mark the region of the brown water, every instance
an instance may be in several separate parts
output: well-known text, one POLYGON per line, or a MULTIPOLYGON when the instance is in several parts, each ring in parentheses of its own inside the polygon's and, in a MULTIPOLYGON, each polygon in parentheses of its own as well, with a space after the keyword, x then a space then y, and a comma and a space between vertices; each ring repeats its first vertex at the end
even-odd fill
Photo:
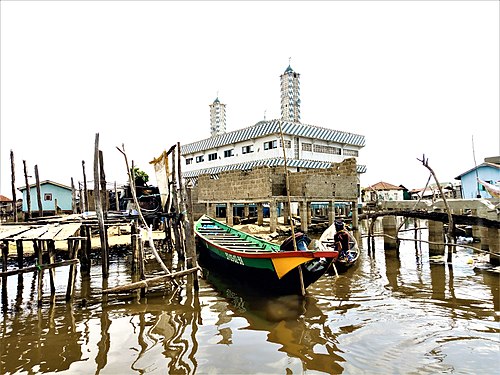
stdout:
MULTIPOLYGON (((383 240, 377 240, 375 252, 369 254, 365 246, 358 264, 340 277, 325 276, 308 288, 306 297, 260 298, 237 288, 212 273, 200 281, 200 290, 196 294, 186 287, 148 293, 146 298, 110 296, 106 304, 99 301, 101 284, 99 263, 92 270, 92 278, 83 280, 78 273, 75 303, 67 304, 63 301, 67 277, 65 268, 58 269, 56 277, 58 297, 53 305, 46 296, 42 308, 36 306, 36 280, 32 274, 24 276, 21 291, 16 275, 8 279, 7 306, 3 305, 0 333, 0 374, 64 373, 75 374, 327 374, 427 374, 445 373, 458 374, 497 374, 500 362, 499 275, 473 266, 482 265, 483 259, 462 248, 455 253, 452 264, 428 259, 427 246, 417 251, 413 242, 403 242, 399 257, 393 252, 383 252, 383 240)), ((130 282, 126 257, 116 257, 111 263, 109 287, 130 282)), ((45 296, 51 294, 45 284, 45 296)))

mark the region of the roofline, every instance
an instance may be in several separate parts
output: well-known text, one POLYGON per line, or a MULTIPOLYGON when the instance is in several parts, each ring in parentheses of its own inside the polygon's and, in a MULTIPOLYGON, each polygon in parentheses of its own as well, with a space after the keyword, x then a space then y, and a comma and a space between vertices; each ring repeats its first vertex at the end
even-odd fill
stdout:
POLYGON ((456 180, 461 180, 461 177, 466 174, 470 173, 472 171, 480 168, 481 167, 485 167, 487 166, 492 167, 498 169, 500 169, 500 165, 494 163, 484 162, 480 164, 455 177, 456 180))
POLYGON ((333 129, 324 127, 296 122, 290 122, 277 119, 272 120, 260 121, 253 125, 247 127, 222 134, 215 137, 211 137, 187 144, 181 145, 181 155, 185 155, 212 149, 216 147, 222 147, 240 142, 241 140, 234 138, 239 133, 248 133, 252 127, 263 132, 257 135, 258 138, 273 134, 279 134, 278 121, 282 126, 282 131, 284 135, 296 135, 300 129, 308 128, 314 130, 314 136, 303 135, 303 137, 323 140, 335 142, 342 144, 363 147, 365 146, 365 137, 362 135, 333 129), (330 140, 323 136, 324 133, 330 133, 340 138, 338 141, 330 140), (355 137, 358 141, 356 143, 350 140, 355 137), (261 125, 261 128, 256 128, 261 125))
MULTIPOLYGON (((72 188, 66 185, 49 180, 45 180, 40 182, 40 185, 47 184, 51 184, 68 190, 72 190, 72 188)), ((17 188, 21 191, 26 190, 26 185, 17 188)), ((37 184, 35 183, 29 185, 30 188, 35 187, 36 187, 37 184)))

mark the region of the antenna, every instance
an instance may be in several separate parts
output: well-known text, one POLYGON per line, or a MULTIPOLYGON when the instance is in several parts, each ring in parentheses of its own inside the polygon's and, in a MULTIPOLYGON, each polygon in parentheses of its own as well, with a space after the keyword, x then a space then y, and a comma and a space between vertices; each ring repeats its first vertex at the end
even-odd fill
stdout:
POLYGON ((264 121, 266 121, 266 111, 268 110, 264 110, 264 121))
POLYGON ((291 65, 291 57, 289 57, 289 65, 291 65))

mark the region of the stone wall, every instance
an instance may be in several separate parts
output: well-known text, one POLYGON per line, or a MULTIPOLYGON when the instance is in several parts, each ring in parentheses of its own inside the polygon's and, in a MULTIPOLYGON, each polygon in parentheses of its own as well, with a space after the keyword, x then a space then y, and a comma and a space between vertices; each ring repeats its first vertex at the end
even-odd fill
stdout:
POLYGON ((358 196, 358 179, 356 171, 356 162, 354 158, 349 158, 340 163, 332 163, 332 167, 327 169, 311 169, 303 172, 291 173, 289 177, 290 187, 290 195, 304 197, 308 199, 321 198, 332 199, 338 201, 356 201, 358 196))
POLYGON ((268 199, 273 196, 286 194, 284 174, 276 170, 276 168, 263 167, 259 167, 249 171, 228 171, 219 173, 217 180, 208 175, 201 175, 198 179, 198 200, 203 201, 210 201, 221 202, 242 200, 263 199, 268 199))
MULTIPOLYGON (((284 169, 280 167, 273 168, 262 166, 249 171, 228 171, 219 173, 217 180, 208 174, 199 176, 196 194, 197 198, 193 203, 197 201, 206 202, 219 202, 238 201, 265 200, 275 197, 281 197, 286 196, 286 190, 284 169)), ((332 168, 322 169, 312 169, 302 172, 294 172, 289 174, 290 190, 290 196, 318 199, 342 201, 356 201, 358 196, 358 179, 356 171, 356 162, 355 158, 349 158, 340 163, 332 163, 332 168)))

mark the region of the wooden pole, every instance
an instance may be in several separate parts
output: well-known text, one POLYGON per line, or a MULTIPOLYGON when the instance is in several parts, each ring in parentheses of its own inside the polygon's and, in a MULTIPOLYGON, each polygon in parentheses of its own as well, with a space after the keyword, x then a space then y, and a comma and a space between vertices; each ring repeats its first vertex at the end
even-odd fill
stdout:
MULTIPOLYGON (((194 226, 193 210, 192 201, 192 192, 191 188, 184 188, 187 200, 187 211, 190 214, 186 216, 188 222, 186 225, 186 250, 188 258, 187 259, 187 268, 197 268, 198 266, 197 262, 196 249, 194 226)), ((195 274, 194 281, 194 289, 199 291, 199 286, 197 274, 195 274)))
POLYGON ((39 217, 43 217, 43 210, 41 194, 40 180, 39 178, 38 167, 36 164, 34 168, 35 173, 36 185, 37 196, 38 210, 38 215, 39 217))
POLYGON ((102 291, 103 294, 116 293, 143 288, 148 288, 154 285, 159 284, 167 280, 172 280, 175 278, 181 277, 194 272, 200 271, 200 267, 196 267, 173 273, 168 275, 164 275, 143 280, 109 289, 106 289, 102 291))
POLYGON ((103 279, 107 279, 109 275, 108 256, 108 252, 105 235, 106 230, 105 227, 102 206, 101 206, 100 183, 100 174, 99 151, 99 133, 96 133, 95 138, 94 161, 94 197, 95 209, 98 221, 100 238, 101 246, 101 253, 102 271, 103 279))
MULTIPOLYGON (((127 155, 126 155, 124 146, 122 143, 122 149, 116 148, 121 152, 124 157, 128 175, 129 179, 129 183, 131 188, 132 196, 138 212, 138 216, 144 226, 148 227, 147 223, 141 211, 138 201, 135 188, 135 184, 128 161, 127 155)), ((151 237, 150 242, 150 246, 154 256, 157 261, 165 273, 169 274, 171 273, 162 260, 155 248, 153 239, 151 237)))
POLYGON ((14 222, 18 222, 17 209, 17 200, 16 196, 15 179, 15 171, 14 154, 12 150, 10 150, 11 168, 11 187, 12 191, 13 211, 13 220, 14 222))
MULTIPOLYGON (((69 272, 67 289, 66 296, 66 301, 70 301, 72 298, 74 290, 74 286, 76 273, 76 264, 71 264, 69 272)), ((73 239, 68 239, 68 249, 69 257, 72 261, 77 260, 78 253, 80 241, 73 239)))
MULTIPOLYGON (((47 240, 48 260, 48 264, 51 265, 55 263, 55 244, 53 240, 49 240, 48 242, 47 240)), ((56 291, 55 286, 55 269, 50 267, 49 271, 50 287, 51 292, 51 296, 54 296, 56 291)))
POLYGON ((39 267, 38 272, 37 298, 38 306, 42 305, 43 294, 42 296, 43 290, 43 276, 44 272, 43 268, 41 268, 42 263, 43 265, 42 254, 43 250, 42 246, 42 242, 34 239, 33 244, 34 248, 37 259, 37 267, 39 267))
POLYGON ((26 213, 25 221, 28 221, 31 217, 31 189, 28 182, 28 178, 26 161, 24 159, 23 161, 24 175, 25 179, 26 193, 27 215, 26 213))
POLYGON ((87 186, 87 182, 85 168, 85 161, 82 160, 83 178, 84 198, 84 205, 82 205, 81 209, 87 212, 89 211, 88 191, 87 186))
MULTIPOLYGON (((291 213, 291 203, 289 185, 289 172, 287 166, 286 149, 281 125, 281 121, 278 121, 283 152, 284 162, 285 178, 287 197, 289 208, 288 212, 291 213)), ((293 243, 294 251, 298 251, 295 237, 294 226, 295 226, 292 219, 290 215, 292 241, 293 243)), ((305 295, 305 290, 301 266, 298 266, 299 275, 301 290, 302 295, 305 295)))
MULTIPOLYGON (((103 217, 105 221, 108 217, 109 203, 108 194, 106 186, 106 181, 104 167, 104 163, 103 154, 101 150, 99 150, 99 160, 100 182, 100 187, 101 205, 103 212, 103 217)), ((109 249, 108 235, 107 226, 104 226, 105 230, 104 231, 104 236, 106 244, 106 249, 109 249)))
POLYGON ((74 183, 73 177, 71 177, 71 181, 72 199, 72 213, 75 214, 77 213, 76 196, 76 191, 74 183))
POLYGON ((181 241, 181 237, 179 227, 179 202, 177 192, 176 164, 175 149, 172 152, 172 193, 174 210, 175 216, 173 229, 174 233, 175 241, 175 246, 179 259, 184 260, 184 255, 181 241))
POLYGON ((115 180, 114 184, 114 188, 115 198, 116 211, 120 211, 119 203, 119 199, 117 189, 117 185, 115 180))
MULTIPOLYGON (((196 251, 194 238, 195 234, 194 231, 193 208, 192 210, 191 191, 188 194, 182 180, 180 142, 177 143, 178 157, 178 171, 179 187, 181 195, 181 202, 182 216, 184 219, 184 232, 185 244, 187 259, 187 267, 190 268, 197 267, 196 251)), ((194 285, 195 291, 199 289, 197 277, 194 277, 194 285)))

